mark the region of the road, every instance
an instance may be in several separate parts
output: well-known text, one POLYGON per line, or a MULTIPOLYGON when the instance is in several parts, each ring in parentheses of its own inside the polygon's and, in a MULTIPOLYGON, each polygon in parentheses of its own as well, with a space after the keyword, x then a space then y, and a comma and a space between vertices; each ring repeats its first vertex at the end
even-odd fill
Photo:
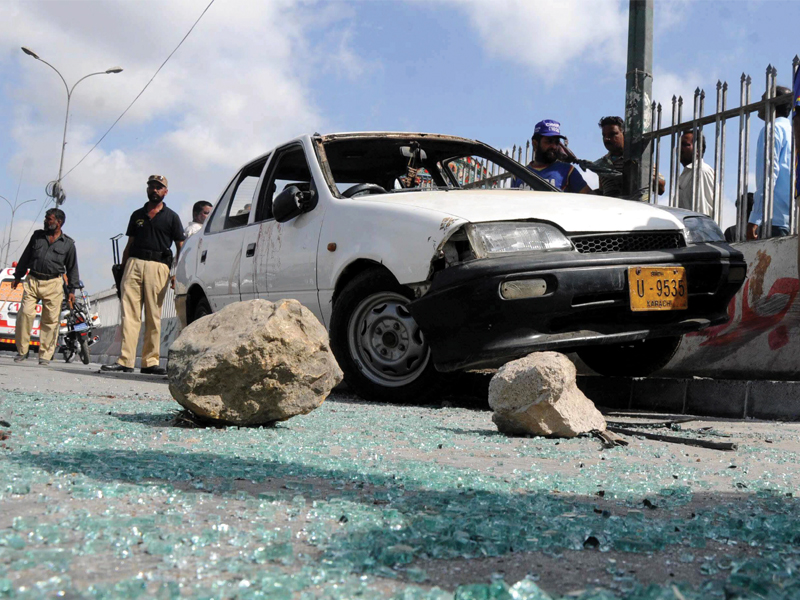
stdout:
MULTIPOLYGON (((0 420, 0 503, 0 597, 29 598, 498 598, 698 598, 748 597, 799 598, 800 512, 795 494, 799 476, 798 424, 723 420, 698 420, 653 430, 684 438, 737 442, 738 450, 727 452, 630 437, 630 446, 605 449, 592 436, 566 440, 507 437, 498 433, 485 406, 474 398, 449 397, 434 405, 367 403, 345 393, 335 393, 314 413, 266 428, 199 427, 181 415, 163 377, 100 374, 98 365, 13 363, 9 354, 0 356, 0 420)), ((609 414, 608 419, 636 427, 669 419, 669 415, 647 417, 609 414)))

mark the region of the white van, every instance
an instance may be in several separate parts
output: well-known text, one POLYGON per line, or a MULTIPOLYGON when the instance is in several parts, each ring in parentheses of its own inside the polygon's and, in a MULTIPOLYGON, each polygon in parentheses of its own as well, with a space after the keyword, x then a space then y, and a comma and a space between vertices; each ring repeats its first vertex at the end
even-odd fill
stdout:
MULTIPOLYGON (((17 315, 20 309, 23 292, 22 286, 12 289, 15 267, 0 270, 0 347, 7 349, 15 344, 15 328, 17 315)), ((39 332, 42 307, 40 302, 36 307, 36 315, 32 329, 31 346, 38 347, 39 343, 39 332)))

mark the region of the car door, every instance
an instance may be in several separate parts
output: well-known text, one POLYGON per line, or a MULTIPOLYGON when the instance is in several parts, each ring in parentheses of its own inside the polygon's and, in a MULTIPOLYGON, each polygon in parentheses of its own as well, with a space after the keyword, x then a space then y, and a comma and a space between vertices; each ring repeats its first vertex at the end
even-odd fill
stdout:
POLYGON ((322 321, 318 297, 316 273, 317 249, 324 212, 319 204, 310 210, 285 223, 277 223, 271 216, 271 205, 274 198, 289 186, 296 186, 302 190, 311 190, 319 198, 318 187, 311 174, 306 148, 299 142, 282 147, 276 151, 265 178, 263 197, 264 206, 269 207, 269 217, 261 224, 261 238, 266 243, 258 262, 266 267, 257 276, 258 296, 274 301, 286 298, 294 298, 309 309, 322 321))
MULTIPOLYGON (((240 278, 243 271, 247 273, 252 272, 254 256, 248 256, 244 244, 248 224, 251 220, 255 194, 266 159, 261 158, 240 171, 228 187, 214 210, 197 250, 199 254, 198 279, 203 282, 204 290, 214 312, 228 304, 241 300, 240 278)), ((252 295, 252 289, 247 290, 252 295)))
MULTIPOLYGON (((239 265, 239 291, 241 301, 257 298, 257 278, 259 270, 264 271, 263 266, 259 269, 258 260, 259 246, 266 246, 266 241, 262 242, 262 224, 267 217, 265 213, 262 189, 263 176, 256 187, 252 201, 252 211, 254 215, 250 217, 249 222, 241 231, 242 255, 239 265)), ((269 161, 269 155, 261 160, 261 176, 269 161)))

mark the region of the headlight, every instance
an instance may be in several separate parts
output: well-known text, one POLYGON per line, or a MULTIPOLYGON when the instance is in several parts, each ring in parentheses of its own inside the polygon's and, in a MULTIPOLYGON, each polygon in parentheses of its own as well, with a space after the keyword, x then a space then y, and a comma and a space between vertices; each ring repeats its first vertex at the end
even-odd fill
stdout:
POLYGON ((535 252, 571 250, 573 247, 570 241, 556 228, 550 225, 542 223, 511 222, 469 224, 466 228, 467 234, 477 258, 497 257, 517 252, 535 252))
POLYGON ((692 244, 706 242, 715 242, 724 241, 724 234, 717 224, 711 218, 705 217, 687 217, 683 219, 686 230, 687 243, 692 244))

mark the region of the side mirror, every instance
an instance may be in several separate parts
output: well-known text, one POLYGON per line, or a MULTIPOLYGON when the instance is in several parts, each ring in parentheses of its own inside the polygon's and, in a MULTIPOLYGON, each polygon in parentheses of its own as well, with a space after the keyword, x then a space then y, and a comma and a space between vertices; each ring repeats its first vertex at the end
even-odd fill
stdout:
POLYGON ((314 191, 302 191, 296 186, 289 186, 276 196, 273 200, 272 213, 277 222, 281 223, 286 222, 313 208, 314 191))

